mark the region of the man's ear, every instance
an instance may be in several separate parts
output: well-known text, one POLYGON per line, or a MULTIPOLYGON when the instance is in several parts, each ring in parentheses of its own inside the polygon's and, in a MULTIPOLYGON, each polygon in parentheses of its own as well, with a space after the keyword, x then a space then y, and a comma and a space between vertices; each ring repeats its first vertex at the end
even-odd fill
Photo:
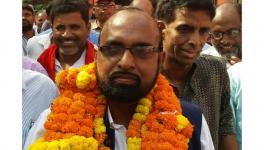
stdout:
POLYGON ((156 20, 158 27, 160 31, 163 31, 165 28, 166 27, 164 22, 161 20, 156 20))
POLYGON ((162 37, 162 41, 164 39, 165 35, 164 35, 166 27, 166 25, 162 20, 158 20, 156 21, 162 37))

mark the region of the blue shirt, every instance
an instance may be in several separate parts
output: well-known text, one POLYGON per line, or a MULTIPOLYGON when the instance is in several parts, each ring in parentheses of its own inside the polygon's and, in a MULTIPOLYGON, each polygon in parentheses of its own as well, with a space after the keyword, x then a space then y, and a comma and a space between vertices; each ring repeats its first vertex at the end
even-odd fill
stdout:
POLYGON ((230 102, 232 110, 234 121, 233 121, 235 129, 236 129, 236 135, 239 148, 239 150, 243 149, 242 148, 242 90, 241 81, 240 76, 241 78, 242 65, 241 63, 237 63, 229 68, 228 70, 230 81, 230 102))
POLYGON ((28 132, 32 126, 39 116, 41 112, 50 107, 51 103, 52 103, 53 99, 57 97, 59 93, 57 88, 54 83, 50 78, 45 75, 41 73, 30 70, 23 69, 22 72, 22 148, 24 145, 24 143, 27 136, 28 132))

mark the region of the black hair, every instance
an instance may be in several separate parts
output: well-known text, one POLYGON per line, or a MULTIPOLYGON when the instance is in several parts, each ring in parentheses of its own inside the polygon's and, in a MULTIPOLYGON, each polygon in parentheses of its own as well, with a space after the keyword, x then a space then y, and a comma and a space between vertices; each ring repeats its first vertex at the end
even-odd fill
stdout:
POLYGON ((61 14, 65 14, 73 12, 80 12, 81 15, 83 20, 87 23, 89 22, 88 8, 89 8, 87 4, 86 0, 54 0, 52 3, 50 14, 51 22, 53 23, 55 17, 61 14))
POLYGON ((133 1, 131 0, 114 0, 115 4, 123 6, 127 6, 133 1))
POLYGON ((208 16, 210 16, 211 19, 213 19, 215 15, 215 8, 213 3, 212 0, 158 0, 155 11, 155 17, 160 20, 164 21, 166 23, 170 23, 175 20, 175 10, 182 8, 187 8, 191 10, 203 10, 207 12, 208 16))
POLYGON ((23 4, 22 5, 22 11, 24 9, 30 11, 34 16, 34 9, 32 5, 30 4, 25 3, 23 4))
POLYGON ((52 7, 52 1, 50 1, 45 8, 47 16, 50 16, 50 12, 52 7))

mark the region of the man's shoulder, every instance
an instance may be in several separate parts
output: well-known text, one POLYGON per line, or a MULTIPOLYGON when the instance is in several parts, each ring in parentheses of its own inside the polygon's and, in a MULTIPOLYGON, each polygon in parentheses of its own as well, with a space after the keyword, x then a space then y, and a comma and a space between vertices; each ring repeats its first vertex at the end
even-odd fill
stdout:
POLYGON ((37 35, 39 36, 33 36, 33 37, 29 39, 29 41, 33 41, 46 40, 50 39, 50 33, 46 33, 48 34, 37 35))
POLYGON ((182 100, 180 101, 181 105, 182 109, 183 109, 183 113, 187 112, 191 112, 200 114, 201 116, 201 109, 197 106, 199 105, 193 104, 195 103, 184 101, 186 100, 182 100))
POLYGON ((22 77, 24 83, 25 83, 26 86, 28 86, 32 84, 36 84, 41 85, 44 89, 48 89, 52 87, 56 88, 56 86, 52 80, 47 76, 39 72, 26 69, 24 69, 22 70, 23 74, 22 73, 23 77, 23 79, 22 77))
POLYGON ((196 63, 198 66, 203 67, 206 69, 214 68, 215 69, 219 68, 220 69, 225 69, 226 71, 226 60, 225 62, 224 58, 219 57, 205 54, 202 54, 197 58, 196 63))

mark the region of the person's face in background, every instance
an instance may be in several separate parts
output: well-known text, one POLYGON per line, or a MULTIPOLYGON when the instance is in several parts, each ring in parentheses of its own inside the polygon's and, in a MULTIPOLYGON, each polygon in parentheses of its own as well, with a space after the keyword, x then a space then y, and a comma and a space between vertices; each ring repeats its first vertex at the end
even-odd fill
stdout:
POLYGON ((226 10, 222 10, 216 11, 216 15, 212 21, 211 38, 212 43, 221 55, 232 57, 230 56, 233 55, 237 57, 241 57, 239 53, 240 53, 241 49, 241 43, 242 39, 241 32, 241 22, 239 13, 234 9, 230 9, 226 10))
POLYGON ((47 14, 43 12, 42 12, 38 13, 38 15, 36 17, 36 24, 40 29, 43 23, 47 18, 47 14))
POLYGON ((154 12, 152 5, 151 0, 133 0, 130 5, 131 6, 136 7, 143 10, 149 14, 149 15, 153 16, 153 10, 154 12))
POLYGON ((82 17, 80 12, 73 12, 69 13, 56 15, 54 19, 52 24, 53 38, 54 42, 56 43, 59 48, 59 52, 64 55, 72 55, 76 54, 84 49, 85 47, 86 40, 89 33, 90 25, 90 24, 85 22, 82 17))
POLYGON ((163 30, 164 38, 163 44, 165 53, 166 59, 171 60, 181 65, 186 66, 191 66, 196 59, 199 55, 202 48, 209 36, 209 30, 211 26, 211 20, 209 15, 203 10, 191 10, 187 8, 180 8, 175 11, 176 15, 174 21, 165 25, 165 29, 163 30))
POLYGON ((33 29, 33 25, 35 20, 34 19, 34 14, 30 11, 26 9, 23 9, 22 12, 22 30, 23 32, 32 30, 33 29))
POLYGON ((108 18, 116 11, 117 7, 117 5, 113 2, 115 1, 109 0, 101 0, 97 1, 94 5, 94 11, 96 18, 99 22, 102 26, 108 18))

